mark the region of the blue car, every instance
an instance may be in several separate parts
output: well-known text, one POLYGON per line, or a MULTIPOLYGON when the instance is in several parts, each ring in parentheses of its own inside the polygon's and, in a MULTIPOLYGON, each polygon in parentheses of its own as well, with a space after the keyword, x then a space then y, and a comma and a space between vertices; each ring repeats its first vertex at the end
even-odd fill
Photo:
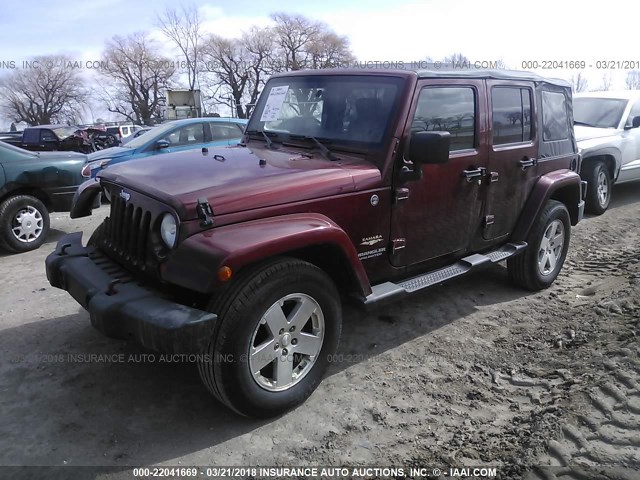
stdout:
POLYGON ((108 166, 130 160, 168 153, 204 147, 232 145, 237 144, 241 139, 247 120, 234 118, 210 117, 212 118, 196 118, 172 121, 161 125, 134 139, 122 146, 109 148, 90 154, 88 158, 92 179, 100 171, 108 166))

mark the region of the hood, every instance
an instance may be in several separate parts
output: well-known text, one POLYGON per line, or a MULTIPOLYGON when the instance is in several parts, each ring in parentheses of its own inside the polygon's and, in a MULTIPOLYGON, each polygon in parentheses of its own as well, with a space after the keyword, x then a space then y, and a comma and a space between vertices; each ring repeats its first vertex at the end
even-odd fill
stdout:
POLYGON ((262 148, 256 148, 239 146, 215 148, 203 153, 199 150, 172 153, 146 158, 137 159, 114 165, 98 174, 99 178, 144 193, 172 206, 183 220, 197 218, 196 207, 199 198, 207 198, 216 216, 253 209, 302 201, 376 187, 380 185, 381 173, 374 165, 358 157, 340 154, 341 161, 328 161, 315 152, 311 157, 300 154, 300 149, 285 148, 275 151, 262 148))
POLYGON ((131 155, 134 151, 133 149, 124 147, 111 147, 106 149, 95 152, 88 155, 88 161, 91 162, 99 160, 103 160, 131 155))
POLYGON ((577 142, 598 138, 602 138, 616 135, 619 131, 617 129, 609 128, 604 128, 592 127, 581 125, 575 125, 574 128, 577 142))
POLYGON ((42 159, 61 160, 79 160, 83 161, 87 160, 87 155, 82 153, 67 151, 42 151, 37 153, 38 158, 42 159))

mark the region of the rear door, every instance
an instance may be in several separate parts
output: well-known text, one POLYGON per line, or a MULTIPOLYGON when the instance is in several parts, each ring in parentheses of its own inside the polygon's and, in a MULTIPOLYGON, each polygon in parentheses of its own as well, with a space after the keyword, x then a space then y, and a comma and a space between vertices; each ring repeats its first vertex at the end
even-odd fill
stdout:
MULTIPOLYGON (((481 219, 483 196, 486 189, 481 178, 467 176, 474 172, 479 172, 487 166, 486 125, 486 106, 484 81, 471 79, 427 79, 420 81, 404 135, 405 149, 413 132, 422 131, 449 131, 451 136, 451 146, 448 164, 422 165, 422 179, 401 184, 396 189, 396 201, 392 213, 392 236, 391 263, 395 266, 406 266, 446 256, 459 256, 467 250, 478 228, 481 219)), ((405 161, 400 153, 399 162, 405 161)))
POLYGON ((487 189, 487 200, 484 215, 482 231, 484 240, 493 240, 509 235, 513 229, 526 200, 537 179, 538 171, 536 154, 537 150, 537 142, 535 128, 534 88, 532 83, 494 80, 487 80, 487 87, 489 95, 489 124, 491 128, 489 138, 490 142, 487 189))

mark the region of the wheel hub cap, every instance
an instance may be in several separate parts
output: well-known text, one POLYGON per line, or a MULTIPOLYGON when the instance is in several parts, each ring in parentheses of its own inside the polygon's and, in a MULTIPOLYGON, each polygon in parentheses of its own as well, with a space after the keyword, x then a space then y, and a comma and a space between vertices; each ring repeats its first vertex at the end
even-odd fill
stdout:
POLYGON ((21 242, 26 243, 32 242, 39 238, 43 230, 43 218, 40 212, 32 206, 25 207, 27 208, 22 209, 16 214, 12 223, 11 230, 15 238, 21 242))
POLYGON ((556 269, 562 257, 564 244, 565 232, 563 223, 559 220, 555 220, 548 225, 543 235, 540 246, 538 256, 538 264, 539 272, 544 276, 552 274, 556 269))
POLYGON ((600 171, 598 177, 597 193, 599 202, 601 206, 606 205, 608 194, 608 184, 606 176, 604 172, 600 171))
POLYGON ((270 391, 283 391, 292 387, 304 378, 314 365, 321 350, 324 338, 325 324, 322 310, 317 301, 308 295, 300 293, 294 293, 286 296, 277 301, 265 312, 257 326, 252 337, 248 354, 250 372, 254 380, 260 387, 270 391))

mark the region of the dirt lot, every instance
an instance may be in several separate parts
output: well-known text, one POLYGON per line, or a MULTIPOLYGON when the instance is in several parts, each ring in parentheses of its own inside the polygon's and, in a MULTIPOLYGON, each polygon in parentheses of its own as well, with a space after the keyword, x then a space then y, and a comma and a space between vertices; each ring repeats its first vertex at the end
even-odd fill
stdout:
POLYGON ((44 275, 44 259, 62 233, 85 230, 85 240, 106 213, 104 206, 89 219, 72 221, 64 214, 53 215, 51 241, 40 250, 23 255, 1 255, 0 326, 0 463, 4 465, 258 465, 418 465, 427 466, 500 465, 503 478, 595 478, 598 470, 622 478, 637 478, 640 462, 640 184, 618 186, 612 206, 604 216, 587 218, 574 230, 569 260, 554 287, 534 295, 509 286, 502 265, 370 313, 348 309, 338 358, 318 390, 302 407, 276 420, 260 422, 237 417, 213 401, 202 386, 194 365, 153 362, 137 347, 103 337, 91 328, 87 314, 63 291, 51 288, 44 275), (539 466, 571 464, 575 468, 547 470, 539 466), (108 357, 90 359, 90 353, 108 357), (113 361, 123 354, 127 362, 113 361))

